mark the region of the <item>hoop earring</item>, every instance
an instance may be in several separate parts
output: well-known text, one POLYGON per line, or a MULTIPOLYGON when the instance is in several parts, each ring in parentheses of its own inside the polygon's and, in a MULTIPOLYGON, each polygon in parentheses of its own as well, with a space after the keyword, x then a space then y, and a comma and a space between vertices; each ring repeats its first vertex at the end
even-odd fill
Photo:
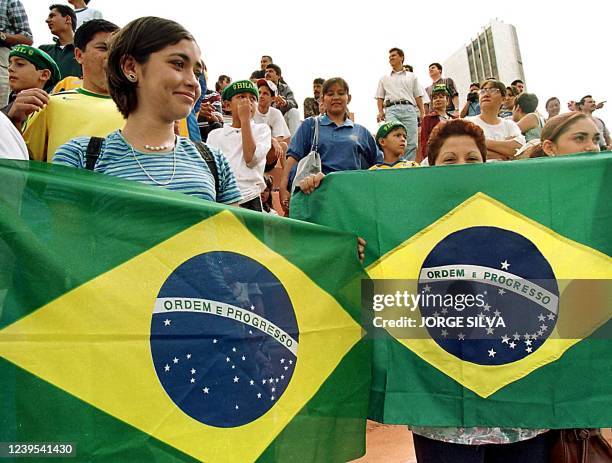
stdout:
POLYGON ((128 74, 130 75, 127 75, 128 80, 132 82, 136 82, 137 80, 136 75, 132 74, 128 74))

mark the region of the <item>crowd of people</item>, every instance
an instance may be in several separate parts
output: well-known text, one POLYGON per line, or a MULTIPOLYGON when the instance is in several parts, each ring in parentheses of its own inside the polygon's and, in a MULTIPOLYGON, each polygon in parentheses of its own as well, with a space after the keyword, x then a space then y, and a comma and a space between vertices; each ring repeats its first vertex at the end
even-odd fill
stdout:
MULTIPOLYGON (((330 173, 349 170, 376 170, 493 162, 526 162, 530 158, 594 152, 612 148, 608 128, 594 113, 600 106, 590 94, 568 104, 569 111, 561 114, 561 102, 555 97, 546 100, 546 116, 537 111, 539 100, 519 78, 507 85, 494 77, 470 85, 466 101, 462 103, 452 77, 442 77, 443 65, 433 62, 429 67, 431 82, 425 89, 405 60, 404 50, 394 47, 389 50, 390 69, 380 79, 375 92, 378 127, 376 134, 356 122, 349 108, 351 97, 349 84, 343 77, 314 78, 312 96, 303 101, 303 121, 292 89, 284 80, 281 68, 268 54, 261 57, 260 67, 248 78, 234 80, 222 74, 212 87, 200 49, 192 34, 175 21, 153 17, 138 18, 121 28, 87 6, 88 0, 69 0, 72 5, 52 4, 46 21, 55 43, 35 48, 25 11, 19 0, 0 0, 0 158, 27 159, 94 171, 264 213, 287 215, 294 184, 310 195, 330 173), (315 152, 320 156, 321 170, 295 180, 297 168, 315 152), (272 200, 275 190, 281 191, 276 209, 272 200)), ((502 443, 496 449, 515 461, 543 462, 551 439, 546 430, 490 428, 415 428, 415 445, 419 461, 442 461, 440 455, 454 455, 455 461, 469 462, 476 444, 482 449, 502 443)), ((360 240, 358 250, 362 257, 364 243, 360 240)))

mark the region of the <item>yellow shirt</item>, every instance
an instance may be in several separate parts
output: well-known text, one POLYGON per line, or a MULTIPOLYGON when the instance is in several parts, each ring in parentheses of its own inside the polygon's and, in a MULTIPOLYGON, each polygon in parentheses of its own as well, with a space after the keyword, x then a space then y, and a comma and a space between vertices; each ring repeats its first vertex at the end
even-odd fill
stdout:
POLYGON ((73 91, 64 92, 50 96, 49 102, 46 107, 35 113, 27 120, 23 133, 31 158, 35 160, 51 162, 54 154, 58 147, 76 137, 85 136, 105 137, 112 132, 124 126, 125 120, 110 97, 96 94, 80 88, 73 91))
POLYGON ((83 80, 77 77, 73 76, 68 76, 56 84, 51 93, 54 94, 66 91, 74 90, 82 86, 83 80))
POLYGON ((368 170, 390 169, 393 168, 404 168, 419 167, 419 164, 413 161, 401 161, 401 160, 392 164, 382 163, 377 164, 369 168, 368 170))

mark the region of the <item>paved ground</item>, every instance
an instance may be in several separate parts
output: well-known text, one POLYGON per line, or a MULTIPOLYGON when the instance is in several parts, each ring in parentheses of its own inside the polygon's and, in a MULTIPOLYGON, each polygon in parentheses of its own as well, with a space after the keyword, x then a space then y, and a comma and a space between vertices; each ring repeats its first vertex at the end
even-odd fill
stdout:
MULTIPOLYGON (((383 425, 373 422, 368 422, 367 433, 366 437, 367 443, 367 452, 365 456, 350 463, 416 463, 412 441, 412 436, 406 426, 383 425)), ((612 431, 609 429, 604 429, 604 435, 612 445, 612 431)))

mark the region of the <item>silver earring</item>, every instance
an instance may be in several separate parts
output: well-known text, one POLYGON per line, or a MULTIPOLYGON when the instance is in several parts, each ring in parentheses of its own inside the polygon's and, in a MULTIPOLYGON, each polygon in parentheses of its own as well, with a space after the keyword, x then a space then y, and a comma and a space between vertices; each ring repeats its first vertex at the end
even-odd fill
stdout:
POLYGON ((132 82, 136 82, 136 75, 132 74, 128 74, 130 75, 127 75, 128 80, 130 80, 132 82))

